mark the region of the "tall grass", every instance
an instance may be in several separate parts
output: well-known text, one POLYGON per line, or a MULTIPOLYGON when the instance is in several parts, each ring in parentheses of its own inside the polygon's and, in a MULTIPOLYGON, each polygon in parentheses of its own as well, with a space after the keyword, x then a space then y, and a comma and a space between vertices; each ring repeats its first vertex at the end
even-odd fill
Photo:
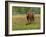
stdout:
POLYGON ((12 16, 12 30, 27 30, 36 29, 40 29, 40 15, 36 14, 38 15, 35 14, 34 16, 35 20, 35 21, 31 23, 33 24, 26 25, 27 22, 26 15, 20 15, 12 16))

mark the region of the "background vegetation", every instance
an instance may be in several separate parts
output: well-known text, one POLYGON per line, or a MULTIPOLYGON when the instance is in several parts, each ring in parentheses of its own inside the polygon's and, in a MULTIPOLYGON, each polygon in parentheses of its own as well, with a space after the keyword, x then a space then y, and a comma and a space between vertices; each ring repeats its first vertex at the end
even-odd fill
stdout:
POLYGON ((35 14, 40 14, 40 8, 38 7, 17 7, 13 6, 12 13, 13 11, 12 15, 20 14, 24 14, 28 12, 29 10, 35 14))

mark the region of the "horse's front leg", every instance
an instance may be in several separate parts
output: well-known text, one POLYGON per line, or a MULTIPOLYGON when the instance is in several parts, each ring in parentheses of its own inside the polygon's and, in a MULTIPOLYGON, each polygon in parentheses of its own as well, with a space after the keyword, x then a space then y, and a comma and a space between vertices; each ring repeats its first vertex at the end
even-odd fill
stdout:
POLYGON ((26 25, 30 24, 29 23, 29 17, 27 15, 27 24, 26 25))
POLYGON ((30 18, 30 23, 31 25, 32 18, 30 18))

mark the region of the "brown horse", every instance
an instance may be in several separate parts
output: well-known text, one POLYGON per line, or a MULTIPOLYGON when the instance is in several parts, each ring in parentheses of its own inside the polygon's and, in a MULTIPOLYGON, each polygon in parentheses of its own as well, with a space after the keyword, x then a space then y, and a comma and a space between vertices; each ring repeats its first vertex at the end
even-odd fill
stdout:
POLYGON ((26 17, 29 25, 30 24, 31 24, 32 21, 34 21, 34 16, 32 12, 27 12, 26 17))

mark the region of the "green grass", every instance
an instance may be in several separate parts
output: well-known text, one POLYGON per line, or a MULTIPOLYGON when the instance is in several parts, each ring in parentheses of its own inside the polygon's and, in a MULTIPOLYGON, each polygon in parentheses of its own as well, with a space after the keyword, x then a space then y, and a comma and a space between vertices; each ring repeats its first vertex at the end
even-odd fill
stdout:
POLYGON ((35 16, 35 21, 31 23, 33 24, 25 25, 27 24, 26 15, 15 15, 17 16, 12 16, 12 30, 30 30, 34 29, 32 30, 36 29, 40 29, 40 15, 35 15, 34 18, 35 16))

